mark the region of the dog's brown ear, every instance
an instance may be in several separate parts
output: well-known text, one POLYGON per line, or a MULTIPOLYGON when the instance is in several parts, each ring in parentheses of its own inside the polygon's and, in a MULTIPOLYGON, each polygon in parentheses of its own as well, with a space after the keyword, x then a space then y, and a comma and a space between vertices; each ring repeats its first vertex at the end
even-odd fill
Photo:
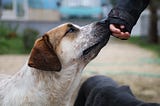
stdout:
POLYGON ((61 70, 61 64, 53 48, 53 47, 49 41, 49 39, 48 35, 44 35, 44 36, 41 37, 43 38, 39 38, 35 43, 33 48, 32 49, 29 60, 28 65, 31 67, 42 70, 47 71, 57 71, 57 72, 61 70))

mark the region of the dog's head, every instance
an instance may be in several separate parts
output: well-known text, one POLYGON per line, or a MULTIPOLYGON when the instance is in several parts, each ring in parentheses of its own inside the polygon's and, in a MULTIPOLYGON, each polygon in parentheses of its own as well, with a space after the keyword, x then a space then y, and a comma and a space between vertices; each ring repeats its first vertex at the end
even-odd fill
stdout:
POLYGON ((31 52, 28 64, 31 67, 46 71, 60 71, 62 67, 66 67, 73 64, 77 63, 81 63, 84 66, 98 54, 101 49, 107 42, 109 38, 108 24, 104 23, 98 22, 97 23, 93 23, 89 25, 82 27, 69 23, 61 25, 49 31, 35 42, 34 46, 31 52))

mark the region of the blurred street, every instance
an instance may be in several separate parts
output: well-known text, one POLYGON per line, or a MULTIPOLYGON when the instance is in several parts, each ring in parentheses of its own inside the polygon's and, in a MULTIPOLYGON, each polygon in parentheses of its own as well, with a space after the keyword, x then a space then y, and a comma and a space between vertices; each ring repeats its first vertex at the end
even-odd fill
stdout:
MULTIPOLYGON (((160 61, 153 52, 146 50, 132 44, 130 44, 125 41, 123 41, 111 38, 107 45, 103 48, 97 57, 89 64, 87 66, 84 71, 83 75, 85 78, 94 75, 98 75, 100 74, 109 76, 116 80, 121 84, 129 85, 133 91, 139 98, 147 101, 147 102, 151 101, 152 102, 159 102, 160 104, 160 82, 160 61)), ((0 74, 13 74, 19 70, 23 65, 26 61, 28 57, 28 55, 0 55, 0 74)))

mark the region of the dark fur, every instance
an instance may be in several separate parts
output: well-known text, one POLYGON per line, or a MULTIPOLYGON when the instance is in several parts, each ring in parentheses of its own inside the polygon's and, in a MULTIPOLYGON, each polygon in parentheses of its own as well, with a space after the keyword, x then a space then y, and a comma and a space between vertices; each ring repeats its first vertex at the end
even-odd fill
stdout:
POLYGON ((61 69, 61 64, 59 60, 57 55, 56 54, 54 49, 51 44, 50 44, 48 35, 46 34, 41 37, 43 38, 39 38, 35 43, 34 47, 32 49, 30 56, 28 65, 31 67, 39 69, 45 71, 60 71, 61 69))
POLYGON ((118 84, 110 78, 109 78, 105 76, 95 76, 88 79, 83 83, 81 87, 77 98, 74 106, 160 106, 159 104, 153 103, 145 103, 137 99, 136 98, 132 93, 129 87, 127 86, 118 86, 118 84))

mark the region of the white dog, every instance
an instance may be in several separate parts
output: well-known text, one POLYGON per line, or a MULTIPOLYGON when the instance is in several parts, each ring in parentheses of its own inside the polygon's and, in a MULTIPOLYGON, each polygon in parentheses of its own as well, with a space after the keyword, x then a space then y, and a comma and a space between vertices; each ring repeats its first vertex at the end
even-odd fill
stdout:
POLYGON ((109 34, 107 31, 107 24, 98 22, 92 24, 81 27, 74 25, 70 23, 64 24, 53 29, 47 32, 41 38, 37 39, 31 52, 29 59, 25 65, 23 66, 21 70, 14 75, 9 77, 4 77, 0 82, 0 106, 71 106, 71 98, 74 92, 78 86, 81 78, 82 71, 87 64, 98 54, 101 49, 107 42, 109 38, 109 34))

